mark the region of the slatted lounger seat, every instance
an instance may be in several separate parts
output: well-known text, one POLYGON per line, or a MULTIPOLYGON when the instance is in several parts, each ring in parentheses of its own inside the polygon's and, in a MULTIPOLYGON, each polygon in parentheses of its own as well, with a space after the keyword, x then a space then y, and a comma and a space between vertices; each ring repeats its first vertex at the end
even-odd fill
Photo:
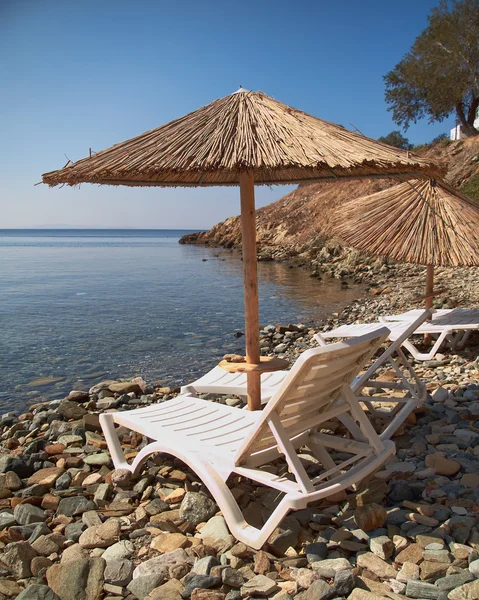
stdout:
POLYGON ((182 394, 176 398, 153 406, 131 411, 103 413, 99 418, 115 467, 128 469, 136 474, 150 454, 158 452, 177 456, 196 472, 216 500, 233 535, 238 539, 255 548, 260 548, 289 511, 304 508, 310 503, 326 497, 360 482, 364 477, 378 469, 395 450, 393 442, 379 438, 351 390, 350 384, 367 361, 388 336, 385 328, 373 334, 307 351, 297 361, 263 411, 249 412, 200 399, 190 394, 182 394), (262 528, 258 529, 247 523, 226 482, 230 474, 236 474, 282 492, 283 497, 262 528), (140 451, 130 466, 127 462, 115 431, 115 424, 122 425, 153 440, 140 451), (322 423, 338 415, 345 415, 359 428, 365 442, 317 432, 322 423), (322 473, 309 476, 296 452, 304 444, 312 451, 322 466, 322 473), (287 463, 289 474, 281 476, 268 472, 267 465, 282 456, 287 463))
MULTIPOLYGON (((380 433, 381 439, 390 439, 399 428, 411 412, 425 401, 427 394, 425 384, 417 376, 412 366, 400 348, 422 323, 431 316, 431 311, 419 311, 412 323, 386 324, 393 330, 392 341, 367 370, 364 374, 355 378, 352 385, 353 391, 367 406, 372 416, 386 420, 386 426, 380 433), (366 387, 391 390, 402 393, 402 397, 391 398, 387 397, 383 398, 380 393, 373 397, 376 402, 383 400, 397 405, 386 412, 376 408, 370 396, 360 395, 366 387), (379 372, 384 365, 392 367, 397 378, 394 382, 381 380, 379 372)), ((182 388, 181 392, 198 394, 203 393, 245 396, 247 390, 246 373, 230 373, 219 367, 215 367, 199 379, 182 388)), ((332 331, 314 335, 319 345, 325 346, 329 338, 355 337, 376 332, 385 326, 379 323, 367 324, 344 325, 332 331)), ((261 398, 263 403, 269 401, 287 376, 290 371, 278 371, 261 375, 261 398)), ((356 429, 356 437, 360 433, 356 429)), ((343 423, 346 417, 341 417, 343 423)))
MULTIPOLYGON (((459 350, 463 348, 467 342, 472 332, 479 329, 479 309, 438 309, 432 311, 432 316, 417 333, 428 333, 436 338, 436 342, 428 353, 419 353, 413 345, 412 355, 418 360, 432 360, 443 344, 447 341, 453 350, 459 350), (426 331, 429 326, 430 329, 426 331)), ((421 311, 417 309, 413 309, 396 315, 391 315, 380 317, 379 322, 388 326, 392 322, 411 322, 421 311)))

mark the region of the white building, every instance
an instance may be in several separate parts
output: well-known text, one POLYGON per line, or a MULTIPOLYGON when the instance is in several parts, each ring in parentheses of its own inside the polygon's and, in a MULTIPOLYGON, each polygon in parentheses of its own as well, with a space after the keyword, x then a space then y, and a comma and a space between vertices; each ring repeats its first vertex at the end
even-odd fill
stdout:
MULTIPOLYGON (((458 140, 467 137, 463 132, 462 129, 462 125, 458 124, 454 127, 454 128, 450 130, 450 139, 453 140, 458 140)), ((479 107, 476 112, 476 116, 475 120, 473 124, 476 129, 479 129, 479 107)))

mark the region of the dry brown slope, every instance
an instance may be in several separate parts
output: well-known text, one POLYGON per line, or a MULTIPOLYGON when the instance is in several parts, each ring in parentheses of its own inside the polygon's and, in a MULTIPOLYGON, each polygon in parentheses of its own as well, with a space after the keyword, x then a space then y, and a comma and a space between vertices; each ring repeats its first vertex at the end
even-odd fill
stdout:
MULTIPOLYGON (((342 202, 378 191, 394 184, 394 180, 364 180, 314 183, 300 186, 294 191, 275 202, 262 208, 257 211, 257 222, 258 244, 260 248, 279 247, 285 252, 290 248, 292 254, 297 254, 299 247, 310 244, 319 237, 327 236, 329 223, 335 207, 342 202)), ((445 162, 449 167, 447 179, 453 186, 460 187, 472 178, 479 177, 479 138, 472 138, 467 140, 455 142, 441 142, 431 147, 426 147, 419 153, 426 157, 445 162)), ((183 243, 197 243, 212 246, 241 247, 241 238, 239 217, 232 217, 216 225, 208 232, 186 236, 183 243)))

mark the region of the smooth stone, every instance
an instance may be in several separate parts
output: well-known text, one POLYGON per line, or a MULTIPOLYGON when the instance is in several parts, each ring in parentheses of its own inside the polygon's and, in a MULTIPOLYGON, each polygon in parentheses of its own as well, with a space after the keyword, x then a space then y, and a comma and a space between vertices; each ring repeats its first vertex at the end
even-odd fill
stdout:
POLYGON ((37 584, 31 584, 17 596, 16 600, 61 600, 57 594, 55 594, 51 588, 45 585, 37 584))
POLYGON ((85 391, 77 390, 72 390, 64 400, 73 401, 80 403, 88 402, 89 400, 89 393, 85 391))
POLYGON ((56 564, 49 568, 46 574, 47 582, 54 592, 58 594, 62 600, 97 600, 100 598, 104 582, 104 577, 105 561, 101 558, 96 557, 92 558, 79 558, 75 560, 71 560, 66 563, 56 564))
MULTIPOLYGON (((156 588, 148 595, 147 600, 182 600, 182 594, 184 587, 180 581, 176 579, 172 579, 161 585, 156 588)), ((242 600, 239 597, 238 600, 242 600)))
POLYGON ((210 571, 211 571, 212 567, 217 566, 220 564, 217 558, 213 556, 206 556, 197 560, 192 568, 191 572, 202 575, 209 575, 210 571))
POLYGON ((81 535, 86 528, 85 524, 81 522, 73 522, 75 523, 68 524, 65 529, 64 533, 67 538, 68 539, 74 542, 78 542, 81 535))
POLYGON ((465 570, 463 573, 452 574, 436 580, 435 584, 440 590, 449 591, 458 588, 474 579, 473 574, 465 570))
POLYGON ((97 466, 108 466, 112 463, 110 455, 106 453, 100 453, 94 454, 88 456, 83 459, 85 464, 97 466))
POLYGON ((0 594, 4 597, 13 597, 11 596, 17 597, 22 590, 16 582, 6 579, 0 577, 0 594))
POLYGON ((227 585, 233 588, 241 588, 245 581, 243 574, 235 569, 228 567, 226 569, 222 570, 221 575, 222 581, 224 585, 227 585))
POLYGON ((80 420, 87 412, 83 407, 74 402, 68 400, 64 400, 58 405, 57 410, 66 420, 80 420))
POLYGON ((374 503, 364 506, 360 506, 356 508, 354 515, 355 522, 359 528, 367 532, 382 527, 385 523, 388 515, 383 506, 374 503))
POLYGON ((128 585, 132 579, 132 577, 135 566, 132 561, 125 559, 118 560, 112 560, 107 563, 105 569, 104 574, 105 582, 124 587, 128 585))
POLYGON ((57 467, 51 467, 38 470, 33 475, 29 477, 28 482, 27 482, 29 486, 37 484, 44 485, 50 487, 55 484, 56 480, 64 473, 64 469, 57 467))
POLYGON ((33 472, 33 468, 28 466, 22 459, 17 456, 11 455, 0 455, 0 473, 7 473, 8 471, 12 471, 17 474, 21 478, 25 478, 30 476, 33 472))
POLYGON ((345 558, 336 558, 332 559, 328 559, 312 563, 311 566, 315 571, 331 571, 334 577, 335 573, 339 571, 346 570, 351 570, 352 566, 350 562, 345 558))
POLYGON ((159 552, 163 553, 167 553, 175 550, 179 548, 184 548, 189 544, 189 540, 184 534, 180 533, 165 533, 154 537, 150 544, 150 548, 159 552))
POLYGON ((334 596, 335 589, 330 586, 326 581, 320 579, 313 582, 309 588, 300 594, 301 600, 328 600, 334 596))
POLYGON ((326 559, 328 554, 328 549, 326 543, 322 542, 317 542, 310 544, 306 545, 304 548, 308 562, 311 563, 326 559))
POLYGON ((33 577, 37 577, 41 574, 45 573, 48 568, 53 564, 50 559, 42 556, 37 556, 32 559, 30 566, 33 577))
POLYGON ((201 529, 200 533, 200 537, 203 539, 209 538, 213 540, 229 540, 231 536, 229 531, 225 520, 223 516, 218 515, 213 517, 209 519, 205 526, 201 529))
POLYGON ((5 475, 5 486, 8 490, 13 491, 17 491, 22 488, 23 484, 20 478, 16 473, 12 471, 8 471, 5 475))
POLYGON ((128 584, 127 588, 134 596, 140 600, 144 600, 149 594, 163 582, 164 578, 163 574, 149 574, 151 575, 146 575, 135 578, 128 584))
POLYGON ((0 512, 0 530, 2 530, 11 526, 15 525, 17 522, 15 518, 12 514, 6 512, 2 512, 1 514, 0 512))
POLYGON ((74 496, 61 499, 56 512, 57 515, 74 516, 79 515, 87 511, 91 510, 95 510, 97 508, 94 503, 83 496, 74 496))
POLYGON ((355 587, 356 583, 356 578, 352 571, 345 570, 336 572, 334 579, 333 591, 336 596, 346 596, 352 592, 355 587))
POLYGON ((122 540, 110 546, 103 552, 102 557, 107 563, 114 560, 120 560, 128 558, 133 555, 135 549, 134 545, 131 541, 127 540, 122 540))
POLYGON ((475 581, 465 584, 449 592, 448 599, 451 600, 477 600, 479 597, 479 580, 475 580, 475 581))
POLYGON ((80 546, 84 548, 106 548, 117 542, 120 534, 120 522, 116 519, 111 519, 102 524, 91 527, 85 530, 80 536, 79 541, 80 546))
POLYGON ((172 552, 144 561, 137 566, 133 574, 133 579, 144 576, 154 574, 163 574, 164 577, 168 576, 168 570, 170 566, 180 564, 192 562, 189 556, 184 549, 179 549, 172 552))
POLYGON ((61 559, 61 564, 63 564, 73 560, 83 559, 84 558, 88 558, 88 554, 87 551, 80 547, 81 546, 77 543, 64 549, 61 559))
POLYGON ((410 598, 425 600, 437 600, 439 595, 440 591, 438 587, 432 584, 424 582, 416 581, 407 581, 406 596, 410 598))
POLYGON ((39 555, 47 557, 52 554, 58 552, 60 549, 59 545, 53 540, 50 533, 50 536, 45 535, 41 535, 38 539, 31 543, 32 547, 39 555))
POLYGON ((112 484, 121 487, 125 487, 130 485, 132 480, 132 472, 128 469, 123 468, 121 469, 117 469, 113 470, 110 474, 110 480, 112 484))
POLYGON ((371 552, 380 558, 386 560, 392 556, 394 552, 394 545, 392 541, 389 537, 385 536, 380 536, 376 537, 371 537, 369 545, 371 552))
POLYGON ((393 567, 371 552, 366 552, 357 555, 357 565, 370 571, 382 579, 390 578, 396 579, 397 572, 393 567))
POLYGON ((108 387, 109 391, 121 394, 128 394, 130 393, 141 394, 142 392, 140 385, 130 381, 125 382, 117 382, 111 383, 108 387))
POLYGON ((279 588, 275 581, 263 575, 257 575, 245 582, 241 589, 241 596, 268 596, 279 589, 279 588))
POLYGON ((431 468, 435 470, 437 474, 447 476, 453 476, 459 472, 461 468, 461 464, 454 460, 446 458, 438 453, 434 453, 426 456, 425 461, 426 467, 431 468))
POLYGON ((32 504, 23 503, 19 504, 15 507, 13 515, 17 523, 21 525, 29 525, 33 523, 42 522, 46 521, 47 517, 44 510, 39 507, 32 504))
POLYGON ((221 585, 221 578, 216 576, 206 575, 202 575, 190 573, 185 577, 183 581, 184 585, 184 589, 182 595, 183 598, 189 598, 194 590, 199 588, 204 590, 213 588, 221 585))
POLYGON ((418 544, 411 544, 395 556, 395 561, 401 564, 407 562, 417 564, 423 559, 424 549, 418 544))
POLYGON ((0 555, 0 562, 4 564, 7 567, 14 577, 21 579, 31 576, 30 562, 37 554, 28 542, 24 541, 18 541, 7 544, 0 555))
POLYGON ((404 562, 400 570, 397 575, 397 580, 406 583, 410 580, 419 580, 420 576, 420 570, 418 565, 412 562, 404 562))
POLYGON ((347 600, 385 600, 385 596, 381 593, 381 595, 371 592, 365 590, 360 588, 355 588, 347 598, 347 600))
POLYGON ((199 523, 206 522, 214 516, 217 511, 217 504, 203 494, 194 492, 187 492, 181 503, 180 510, 180 517, 194 527, 196 527, 199 523))
POLYGON ((469 563, 468 570, 475 576, 473 577, 479 578, 479 559, 472 561, 469 563))

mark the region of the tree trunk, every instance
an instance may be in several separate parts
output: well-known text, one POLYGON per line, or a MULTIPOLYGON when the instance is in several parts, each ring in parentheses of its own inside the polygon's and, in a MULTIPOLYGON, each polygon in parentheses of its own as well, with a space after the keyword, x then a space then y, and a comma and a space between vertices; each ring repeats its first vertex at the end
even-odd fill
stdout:
POLYGON ((475 113, 479 104, 479 98, 477 99, 473 99, 468 111, 468 115, 467 119, 464 110, 464 106, 462 102, 456 104, 456 113, 460 120, 463 133, 468 137, 476 136, 479 135, 479 131, 473 125, 475 118, 475 113))

